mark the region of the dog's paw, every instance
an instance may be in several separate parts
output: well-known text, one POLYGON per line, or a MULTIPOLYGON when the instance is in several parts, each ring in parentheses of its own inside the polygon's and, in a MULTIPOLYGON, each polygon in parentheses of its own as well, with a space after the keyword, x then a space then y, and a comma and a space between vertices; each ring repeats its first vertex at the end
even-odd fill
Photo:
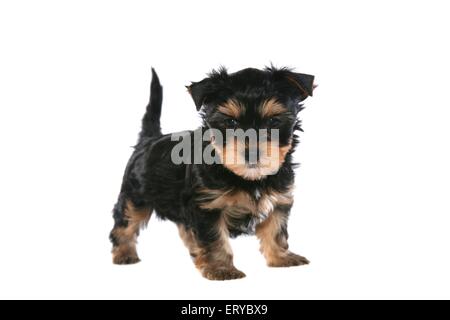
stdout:
POLYGON ((221 281, 228 280, 240 279, 245 277, 246 275, 242 272, 235 268, 206 268, 202 273, 204 277, 210 280, 217 280, 221 281))
POLYGON ((309 260, 302 256, 295 254, 291 252, 288 252, 284 254, 277 257, 275 257, 269 261, 268 262, 268 266, 271 267, 288 267, 306 265, 310 264, 309 260))
POLYGON ((129 265, 136 264, 140 262, 140 259, 136 256, 114 256, 113 259, 113 263, 117 265, 129 265))

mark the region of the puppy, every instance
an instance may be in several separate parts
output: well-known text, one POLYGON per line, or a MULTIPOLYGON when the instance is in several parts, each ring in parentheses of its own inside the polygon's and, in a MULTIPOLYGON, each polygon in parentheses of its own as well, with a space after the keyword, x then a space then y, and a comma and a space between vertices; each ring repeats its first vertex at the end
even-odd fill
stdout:
POLYGON ((269 67, 262 70, 250 68, 230 74, 223 68, 212 72, 202 81, 194 82, 187 88, 204 123, 200 129, 177 135, 161 133, 160 122, 162 99, 162 89, 156 72, 152 69, 151 96, 143 120, 138 142, 126 168, 118 200, 113 210, 115 224, 110 236, 113 247, 113 263, 118 264, 133 264, 140 261, 136 249, 136 242, 140 229, 146 226, 153 212, 160 218, 172 221, 178 226, 179 232, 196 266, 204 277, 211 280, 226 280, 242 278, 246 275, 234 266, 232 250, 228 239, 243 234, 256 234, 260 241, 261 251, 270 267, 287 267, 309 264, 307 259, 288 250, 288 217, 293 204, 294 166, 292 162, 292 154, 298 142, 295 132, 301 129, 297 116, 302 107, 300 103, 314 92, 314 76, 294 72, 286 68, 269 67), (237 131, 244 132, 244 139, 229 134, 237 131), (245 134, 250 130, 257 133, 256 140, 245 134), (210 155, 213 161, 203 161, 204 155, 210 155), (180 143, 183 147, 183 154, 173 151, 181 150, 180 143))

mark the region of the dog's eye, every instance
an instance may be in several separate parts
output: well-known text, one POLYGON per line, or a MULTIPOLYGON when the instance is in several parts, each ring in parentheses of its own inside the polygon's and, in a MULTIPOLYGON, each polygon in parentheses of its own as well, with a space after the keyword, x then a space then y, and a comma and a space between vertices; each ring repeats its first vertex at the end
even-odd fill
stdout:
POLYGON ((237 120, 232 118, 229 118, 225 120, 225 123, 227 127, 236 127, 238 125, 238 121, 237 120))
POLYGON ((278 126, 281 122, 278 118, 272 117, 267 120, 267 124, 272 127, 278 126))

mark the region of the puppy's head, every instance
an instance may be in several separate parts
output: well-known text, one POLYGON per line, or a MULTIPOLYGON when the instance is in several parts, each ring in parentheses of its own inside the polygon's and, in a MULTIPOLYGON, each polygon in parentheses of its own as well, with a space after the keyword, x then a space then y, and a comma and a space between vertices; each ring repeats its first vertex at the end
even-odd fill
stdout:
POLYGON ((278 69, 272 67, 262 70, 250 68, 230 74, 223 68, 210 73, 208 77, 187 87, 197 108, 201 113, 205 127, 213 129, 212 143, 223 165, 236 174, 248 180, 257 180, 276 173, 285 160, 286 156, 291 150, 294 137, 294 131, 299 128, 297 117, 298 112, 302 109, 301 102, 314 92, 313 76, 294 72, 286 68, 278 69))

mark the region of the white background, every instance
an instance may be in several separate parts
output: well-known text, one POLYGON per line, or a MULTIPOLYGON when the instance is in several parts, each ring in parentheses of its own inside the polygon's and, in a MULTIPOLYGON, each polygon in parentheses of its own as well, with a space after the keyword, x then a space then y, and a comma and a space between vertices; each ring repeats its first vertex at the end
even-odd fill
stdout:
POLYGON ((232 298, 236 299, 367 298, 450 298, 450 217, 449 86, 450 58, 448 6, 444 1, 275 1, 153 1, 45 1, 2 1, 0 5, 0 195, 0 298, 232 298), (149 93, 150 67, 156 67, 164 87, 162 124, 164 132, 196 128, 200 120, 183 85, 200 80, 209 70, 222 64, 235 71, 248 66, 262 67, 270 63, 295 67, 297 71, 316 75, 319 86, 302 115, 305 132, 296 156, 301 165, 297 178, 296 201, 289 227, 291 249, 311 259, 311 266, 286 269, 267 269, 253 237, 233 239, 236 266, 248 274, 245 280, 215 283, 200 278, 172 223, 153 220, 140 239, 139 251, 143 262, 135 266, 112 266, 108 233, 112 226, 111 210, 119 190, 122 174, 135 142, 149 93))

